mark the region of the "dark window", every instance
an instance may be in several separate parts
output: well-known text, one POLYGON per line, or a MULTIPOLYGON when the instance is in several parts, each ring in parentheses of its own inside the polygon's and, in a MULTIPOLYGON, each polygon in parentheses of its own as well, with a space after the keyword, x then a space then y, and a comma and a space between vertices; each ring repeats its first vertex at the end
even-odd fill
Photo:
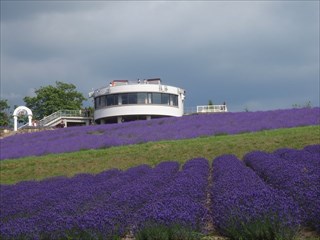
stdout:
POLYGON ((129 93, 128 96, 129 100, 129 104, 137 104, 137 93, 129 93))
POLYGON ((147 101, 148 104, 152 104, 152 93, 147 93, 148 96, 147 101))
POLYGON ((118 105, 118 95, 116 94, 112 94, 114 95, 107 95, 106 98, 107 102, 107 106, 118 105))
POLYGON ((95 109, 99 108, 98 107, 98 98, 95 98, 95 109))
POLYGON ((161 95, 161 104, 168 105, 169 105, 169 94, 163 93, 161 95))
POLYGON ((161 93, 152 93, 152 104, 161 104, 161 93))
POLYGON ((101 107, 104 107, 106 104, 106 96, 101 96, 101 107))
POLYGON ((147 96, 147 93, 138 93, 137 96, 137 103, 140 104, 146 104, 148 103, 147 98, 148 94, 147 96))
POLYGON ((120 95, 116 94, 114 96, 114 105, 118 105, 119 104, 118 100, 119 102, 119 96, 120 95))
POLYGON ((154 93, 141 92, 137 93, 133 93, 113 94, 96 97, 94 101, 95 109, 97 109, 101 108, 105 106, 112 106, 122 104, 157 104, 173 106, 178 106, 178 95, 173 94, 161 93, 154 93))
POLYGON ((173 106, 178 106, 178 96, 176 95, 170 94, 170 105, 173 106))
POLYGON ((128 104, 129 103, 128 100, 128 94, 121 94, 122 104, 128 104))

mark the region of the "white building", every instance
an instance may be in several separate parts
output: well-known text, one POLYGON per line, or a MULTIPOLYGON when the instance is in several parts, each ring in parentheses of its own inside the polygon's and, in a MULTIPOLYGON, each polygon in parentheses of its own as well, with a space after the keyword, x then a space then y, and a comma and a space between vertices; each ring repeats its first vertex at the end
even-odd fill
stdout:
POLYGON ((184 114, 184 108, 185 90, 180 88, 166 85, 163 85, 160 78, 140 80, 134 82, 130 82, 127 80, 113 80, 108 86, 100 88, 90 93, 89 96, 94 98, 94 121, 99 124, 110 123, 118 123, 142 119, 147 120, 155 118, 166 117, 170 116, 179 117, 184 114))

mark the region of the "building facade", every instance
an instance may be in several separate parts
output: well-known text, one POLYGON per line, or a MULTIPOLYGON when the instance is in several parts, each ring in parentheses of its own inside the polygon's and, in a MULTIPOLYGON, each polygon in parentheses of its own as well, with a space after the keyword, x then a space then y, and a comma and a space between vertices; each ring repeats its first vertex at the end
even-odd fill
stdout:
POLYGON ((113 80, 108 86, 97 89, 88 95, 94 99, 94 121, 98 124, 127 122, 137 120, 147 120, 155 118, 174 116, 172 117, 181 117, 184 113, 184 108, 185 90, 180 88, 166 85, 163 85, 160 78, 154 78, 134 81, 134 82, 126 80, 113 80))

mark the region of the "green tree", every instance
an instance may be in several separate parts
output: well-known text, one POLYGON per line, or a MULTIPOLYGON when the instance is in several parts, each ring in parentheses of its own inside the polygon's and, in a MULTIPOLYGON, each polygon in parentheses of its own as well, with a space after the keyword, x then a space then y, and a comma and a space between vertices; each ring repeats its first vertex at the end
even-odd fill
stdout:
POLYGON ((77 110, 81 109, 83 100, 86 100, 82 93, 78 92, 75 85, 61 82, 57 81, 55 86, 50 85, 45 87, 41 87, 35 91, 36 97, 28 97, 28 96, 23 99, 27 107, 31 109, 33 113, 33 117, 36 119, 41 119, 45 116, 47 116, 57 111, 62 110, 77 110))
POLYGON ((10 108, 10 107, 7 100, 5 99, 0 99, 0 126, 9 126, 10 124, 10 117, 8 112, 10 108))
POLYGON ((306 103, 302 105, 298 104, 293 104, 292 107, 295 108, 312 108, 312 104, 311 101, 307 101, 306 103))
POLYGON ((209 100, 208 103, 208 109, 213 109, 213 104, 212 100, 209 100))

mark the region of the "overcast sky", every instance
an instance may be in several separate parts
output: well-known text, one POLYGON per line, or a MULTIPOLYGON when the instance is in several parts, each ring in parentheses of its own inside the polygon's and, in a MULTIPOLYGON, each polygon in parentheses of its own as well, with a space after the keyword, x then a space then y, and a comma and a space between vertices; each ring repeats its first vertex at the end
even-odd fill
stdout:
MULTIPOLYGON (((1 98, 8 100, 10 105, 24 105, 23 98, 34 94, 34 89, 38 89, 42 86, 55 85, 55 80, 73 84, 87 97, 88 92, 106 85, 113 79, 126 79, 131 80, 160 77, 165 84, 183 88, 187 91, 186 107, 201 105, 207 105, 210 99, 215 105, 226 101, 230 111, 243 111, 247 108, 252 111, 291 108, 293 104, 303 105, 309 101, 315 106, 319 106, 319 1, 152 1, 5 1, 1 0, 1 98)), ((93 105, 91 101, 86 101, 85 106, 93 105)))

